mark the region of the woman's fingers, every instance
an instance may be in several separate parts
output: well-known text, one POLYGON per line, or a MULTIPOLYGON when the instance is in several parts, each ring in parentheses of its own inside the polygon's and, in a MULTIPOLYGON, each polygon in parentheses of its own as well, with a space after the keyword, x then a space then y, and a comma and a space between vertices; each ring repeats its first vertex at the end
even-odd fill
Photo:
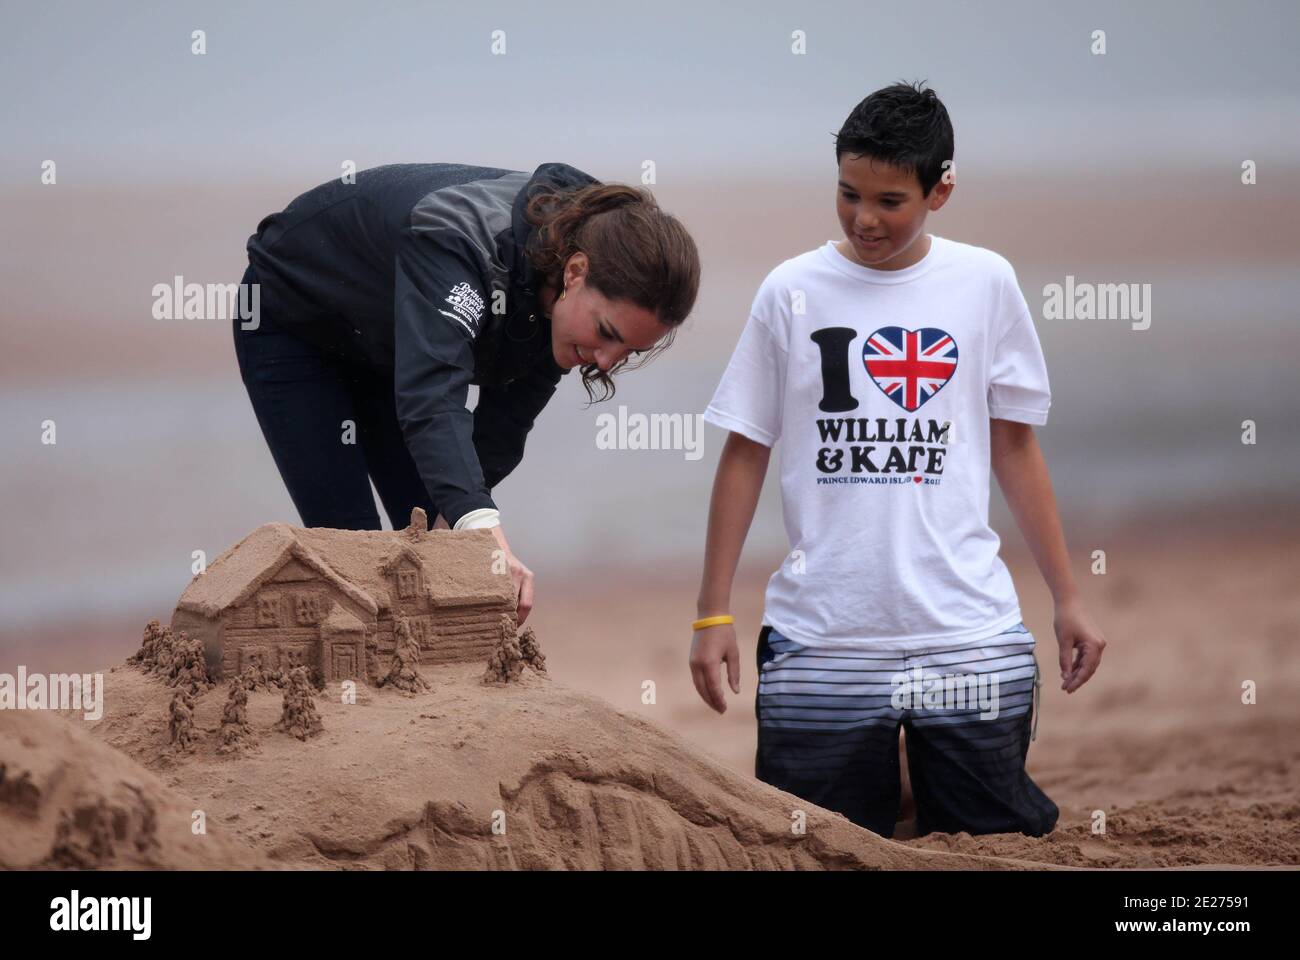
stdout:
POLYGON ((520 564, 520 568, 522 572, 522 577, 519 583, 518 606, 517 621, 520 626, 524 623, 532 609, 534 598, 534 576, 532 571, 520 564))
POLYGON ((516 619, 517 625, 523 625, 532 609, 534 600, 533 572, 521 563, 510 548, 500 524, 489 528, 500 546, 500 550, 505 556, 516 594, 517 614, 516 619))

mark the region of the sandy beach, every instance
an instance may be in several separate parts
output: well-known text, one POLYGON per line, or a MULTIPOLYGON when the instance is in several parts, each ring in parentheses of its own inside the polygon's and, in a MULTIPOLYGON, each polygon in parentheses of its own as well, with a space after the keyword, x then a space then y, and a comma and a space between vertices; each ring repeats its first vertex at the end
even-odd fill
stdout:
MULTIPOLYGON (((1026 768, 1062 811, 1056 830, 1048 838, 936 836, 907 841, 908 845, 1079 866, 1145 868, 1199 865, 1300 864, 1300 697, 1300 658, 1296 657, 1300 626, 1300 562, 1294 518, 1227 508, 1190 517, 1159 516, 1093 537, 1067 529, 1080 589, 1109 642, 1100 671, 1072 696, 1060 690, 1050 597, 1014 530, 1004 531, 1004 556, 1017 584, 1026 625, 1037 638, 1036 655, 1044 676, 1040 717, 1026 768), (1087 557, 1095 549, 1106 550, 1108 573, 1089 575, 1087 557), (1106 812, 1106 835, 1092 833, 1097 810, 1106 812), (1256 703, 1242 704, 1244 682, 1255 684, 1256 703)), ((753 572, 734 593, 742 647, 742 692, 719 717, 698 701, 685 664, 697 586, 690 582, 666 583, 651 576, 643 595, 611 594, 599 583, 557 588, 537 612, 538 629, 552 636, 556 668, 621 707, 656 718, 735 768, 752 775, 755 744, 753 647, 761 618, 764 577, 753 572), (658 704, 640 704, 642 680, 655 680, 658 704), (566 633, 554 629, 562 618, 574 627, 566 633)))
MULTIPOLYGON (((211 746, 224 697, 220 688, 201 698, 195 724, 208 732, 193 757, 177 757, 166 747, 166 688, 121 663, 140 643, 131 626, 87 625, 71 632, 30 634, 21 656, 30 669, 107 669, 107 713, 98 723, 43 716, 37 721, 75 729, 59 736, 41 726, 40 755, 66 757, 78 782, 111 783, 110 769, 129 769, 159 810, 205 809, 234 846, 199 852, 163 844, 162 865, 340 868, 754 868, 1021 869, 1026 865, 1107 868, 1300 866, 1300 700, 1300 663, 1294 653, 1300 622, 1295 529, 1255 512, 1221 511, 1194 524, 1163 516, 1124 531, 1072 538, 1074 556, 1106 550, 1106 575, 1078 574, 1087 601, 1110 640, 1102 668, 1077 694, 1066 695, 1051 681, 1056 661, 1049 599, 1024 553, 1004 546, 1045 676, 1038 732, 1028 758, 1028 771, 1062 810, 1057 829, 1047 837, 938 835, 888 842, 812 806, 816 852, 790 846, 785 833, 796 799, 755 781, 752 644, 761 614, 763 576, 750 567, 735 591, 744 657, 741 694, 720 718, 697 700, 685 664, 695 587, 690 578, 610 568, 597 580, 540 585, 534 624, 547 652, 552 680, 530 675, 517 692, 483 688, 476 667, 437 668, 432 691, 413 700, 385 691, 366 691, 367 710, 322 704, 327 734, 313 746, 268 733, 257 756, 242 761, 218 757, 211 746), (508 848, 479 836, 495 802, 520 816, 528 833, 508 848), (735 846, 708 824, 750 823, 749 840, 735 846), (419 834, 408 843, 389 842, 393 822, 419 834), (647 681, 653 681, 654 703, 643 702, 647 681), (1257 702, 1242 703, 1248 681, 1257 702)), ((257 726, 270 730, 280 697, 258 693, 249 708, 257 726)), ((30 718, 9 711, 1 743, 13 754, 16 724, 30 718)), ((51 802, 72 802, 66 790, 51 802)))

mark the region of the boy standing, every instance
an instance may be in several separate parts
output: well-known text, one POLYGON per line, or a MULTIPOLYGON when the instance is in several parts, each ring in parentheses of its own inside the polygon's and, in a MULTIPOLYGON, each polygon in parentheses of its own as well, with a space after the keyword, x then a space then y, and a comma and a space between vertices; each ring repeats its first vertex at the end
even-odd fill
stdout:
POLYGON ((779 264, 762 282, 735 352, 703 417, 729 432, 715 480, 690 664, 698 693, 719 713, 727 709, 719 676, 724 661, 732 692, 739 693, 739 656, 730 606, 731 585, 774 444, 780 437, 783 511, 792 551, 769 581, 758 647, 758 778, 839 813, 885 837, 892 836, 900 801, 899 726, 903 726, 919 831, 1047 834, 1055 825, 1059 809, 1025 773, 1038 668, 1012 580, 998 554, 999 538, 987 523, 990 464, 1055 600, 1062 688, 1073 693, 1095 672, 1105 643, 1077 597, 1048 474, 1031 425, 1046 423, 1050 397, 1046 367, 1031 317, 1010 264, 995 252, 924 233, 925 219, 952 195, 953 133, 946 110, 933 91, 900 83, 873 93, 855 108, 836 137, 838 214, 845 237, 779 264))

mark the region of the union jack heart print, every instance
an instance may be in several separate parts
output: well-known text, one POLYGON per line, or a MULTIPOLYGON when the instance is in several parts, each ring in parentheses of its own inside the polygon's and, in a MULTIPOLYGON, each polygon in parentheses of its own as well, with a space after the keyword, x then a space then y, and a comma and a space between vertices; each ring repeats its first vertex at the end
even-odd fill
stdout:
POLYGON ((863 360, 868 373, 884 394, 905 410, 913 412, 936 394, 954 374, 958 360, 958 345, 949 334, 936 328, 909 330, 899 327, 884 327, 868 336, 863 347, 863 360))

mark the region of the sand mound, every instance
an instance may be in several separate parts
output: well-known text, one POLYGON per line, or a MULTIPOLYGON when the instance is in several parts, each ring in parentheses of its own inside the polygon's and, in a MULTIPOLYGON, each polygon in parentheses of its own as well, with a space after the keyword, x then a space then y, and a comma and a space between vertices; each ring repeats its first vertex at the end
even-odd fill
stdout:
MULTIPOLYGON (((116 869, 147 868, 202 869, 261 868, 269 865, 263 855, 209 825, 204 835, 192 832, 192 813, 202 808, 127 757, 91 736, 87 723, 40 711, 0 711, 0 869, 33 869, 66 867, 116 869)), ((158 683, 161 711, 171 690, 158 683)))
POLYGON ((1283 865, 1300 863, 1300 803, 1292 801, 1239 804, 1228 798, 1210 796, 1213 791, 1197 791, 1207 802, 1143 802, 1108 812, 1106 836, 1095 835, 1087 823, 1066 824, 1042 839, 1004 833, 994 838, 972 836, 966 833, 929 835, 909 842, 915 847, 983 855, 992 854, 1078 867, 1143 869, 1193 867, 1223 868, 1227 865, 1283 865))
POLYGON ((1033 860, 1068 866, 1136 869, 1241 866, 1293 866, 1300 863, 1300 802, 1297 798, 1300 745, 1296 743, 1294 719, 1280 703, 1282 717, 1238 707, 1234 723, 1232 709, 1223 709, 1212 725, 1194 716, 1167 718, 1167 728, 1071 731, 1069 741, 1044 763, 1039 782, 1050 795, 1083 797, 1090 803, 1064 807, 1062 820, 1051 834, 1037 839, 1015 834, 975 837, 965 834, 933 834, 908 842, 916 848, 1033 860), (1105 835, 1093 833, 1097 809, 1105 813, 1105 835))
MULTIPOLYGON (((196 698, 193 747, 184 753, 169 747, 166 720, 169 688, 128 665, 106 673, 106 714, 90 728, 115 750, 77 751, 77 760, 95 765, 99 781, 150 778, 146 796, 162 798, 164 788, 134 763, 162 772, 228 833, 276 863, 296 868, 397 869, 975 869, 1030 867, 1016 860, 916 849, 882 839, 836 815, 735 772, 661 727, 531 671, 507 686, 484 685, 481 664, 454 664, 425 669, 432 689, 412 695, 358 685, 355 704, 328 690, 317 697, 324 732, 304 742, 275 730, 282 697, 266 690, 249 693, 246 716, 258 739, 257 750, 233 756, 217 752, 226 692, 221 686, 196 698), (795 810, 804 812, 806 833, 794 832, 795 810)), ((181 820, 168 865, 181 867, 189 825, 181 820)), ((206 860, 204 866, 243 866, 235 855, 206 860)), ((65 743, 42 752, 57 757, 72 749, 65 743)))

